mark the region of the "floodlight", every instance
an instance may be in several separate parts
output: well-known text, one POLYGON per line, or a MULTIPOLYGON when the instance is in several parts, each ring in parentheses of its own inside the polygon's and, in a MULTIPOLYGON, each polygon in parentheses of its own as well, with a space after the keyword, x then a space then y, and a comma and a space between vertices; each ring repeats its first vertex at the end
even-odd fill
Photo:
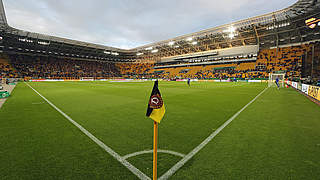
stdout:
POLYGON ((197 41, 195 41, 190 44, 195 45, 197 44, 197 41))
POLYGON ((144 54, 140 52, 140 53, 135 54, 138 56, 143 55, 144 54))
POLYGON ((170 46, 171 46, 175 44, 175 43, 176 42, 172 41, 167 44, 170 46))
POLYGON ((152 53, 157 53, 158 51, 158 49, 155 49, 150 52, 152 53))
POLYGON ((231 26, 230 28, 229 26, 229 32, 231 33, 235 32, 236 28, 235 30, 235 27, 231 26))
POLYGON ((147 47, 149 48, 145 48, 145 50, 152 50, 154 48, 152 47, 147 47))
POLYGON ((236 30, 236 28, 232 26, 229 27, 229 28, 223 31, 223 32, 230 33, 234 33, 236 30))
POLYGON ((229 36, 229 38, 233 39, 235 36, 233 33, 230 33, 229 36))
POLYGON ((192 41, 193 38, 191 37, 189 37, 185 40, 188 41, 192 41))

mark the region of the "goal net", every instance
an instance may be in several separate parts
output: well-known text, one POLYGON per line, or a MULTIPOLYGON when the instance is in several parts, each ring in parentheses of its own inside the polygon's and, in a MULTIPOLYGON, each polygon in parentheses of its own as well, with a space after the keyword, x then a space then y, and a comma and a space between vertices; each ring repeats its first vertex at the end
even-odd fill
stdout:
POLYGON ((270 73, 269 76, 268 85, 269 87, 274 86, 275 88, 276 84, 276 80, 277 78, 279 79, 279 83, 280 87, 284 87, 285 79, 285 73, 270 73))

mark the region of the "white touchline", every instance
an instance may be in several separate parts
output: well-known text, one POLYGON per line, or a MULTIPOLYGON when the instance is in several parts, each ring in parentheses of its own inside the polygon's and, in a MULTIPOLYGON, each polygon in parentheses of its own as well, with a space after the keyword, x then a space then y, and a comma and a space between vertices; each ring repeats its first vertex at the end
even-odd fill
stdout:
POLYGON ((177 170, 178 170, 188 161, 204 147, 218 134, 230 123, 244 110, 252 103, 262 94, 269 88, 267 87, 261 92, 253 99, 241 109, 236 113, 222 125, 215 131, 209 136, 200 144, 185 156, 177 163, 164 174, 158 179, 160 180, 165 180, 172 176, 177 170))
POLYGON ((79 124, 72 119, 66 114, 58 108, 52 103, 48 100, 32 87, 27 83, 26 83, 28 86, 42 98, 50 105, 67 119, 80 130, 86 135, 93 141, 122 164, 127 168, 140 179, 145 180, 151 180, 150 178, 122 157, 117 153, 93 135, 79 124))
MULTIPOLYGON (((128 154, 122 157, 123 159, 127 159, 132 157, 144 154, 153 153, 153 150, 145 150, 143 151, 136 152, 129 154, 128 154)), ((157 152, 160 153, 164 153, 171 154, 176 156, 183 157, 186 155, 184 154, 173 151, 167 150, 158 149, 157 152)))

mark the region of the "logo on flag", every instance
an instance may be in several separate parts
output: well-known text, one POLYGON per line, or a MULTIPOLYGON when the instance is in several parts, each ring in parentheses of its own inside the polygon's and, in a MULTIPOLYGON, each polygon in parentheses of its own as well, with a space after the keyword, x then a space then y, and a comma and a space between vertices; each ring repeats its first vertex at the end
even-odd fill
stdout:
POLYGON ((160 95, 158 94, 151 96, 149 103, 150 108, 154 109, 158 109, 162 107, 163 103, 163 101, 160 95))

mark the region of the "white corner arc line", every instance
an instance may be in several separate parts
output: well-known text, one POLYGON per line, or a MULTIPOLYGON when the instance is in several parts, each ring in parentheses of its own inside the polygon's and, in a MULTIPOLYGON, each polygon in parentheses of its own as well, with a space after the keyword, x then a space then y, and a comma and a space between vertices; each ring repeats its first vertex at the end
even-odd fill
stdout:
MULTIPOLYGON (((128 154, 122 157, 123 159, 127 159, 132 157, 144 154, 153 153, 153 150, 145 150, 143 151, 136 152, 129 154, 128 154)), ((183 158, 186 155, 178 152, 167 150, 158 149, 157 152, 160 153, 164 153, 173 155, 178 156, 183 158)))
POLYGON ((151 180, 150 178, 134 166, 126 160, 124 159, 117 153, 93 135, 79 124, 72 119, 66 114, 58 108, 52 103, 27 83, 26 83, 28 86, 42 98, 50 105, 67 119, 81 131, 93 141, 108 153, 117 160, 134 174, 140 179, 143 180, 151 180))
POLYGON ((188 161, 204 147, 217 135, 229 124, 244 110, 251 104, 261 95, 269 88, 267 87, 261 92, 253 99, 241 109, 230 118, 215 131, 211 134, 202 142, 195 148, 190 152, 182 159, 172 167, 164 174, 158 179, 160 180, 165 180, 172 176, 176 171, 177 171, 188 161))

